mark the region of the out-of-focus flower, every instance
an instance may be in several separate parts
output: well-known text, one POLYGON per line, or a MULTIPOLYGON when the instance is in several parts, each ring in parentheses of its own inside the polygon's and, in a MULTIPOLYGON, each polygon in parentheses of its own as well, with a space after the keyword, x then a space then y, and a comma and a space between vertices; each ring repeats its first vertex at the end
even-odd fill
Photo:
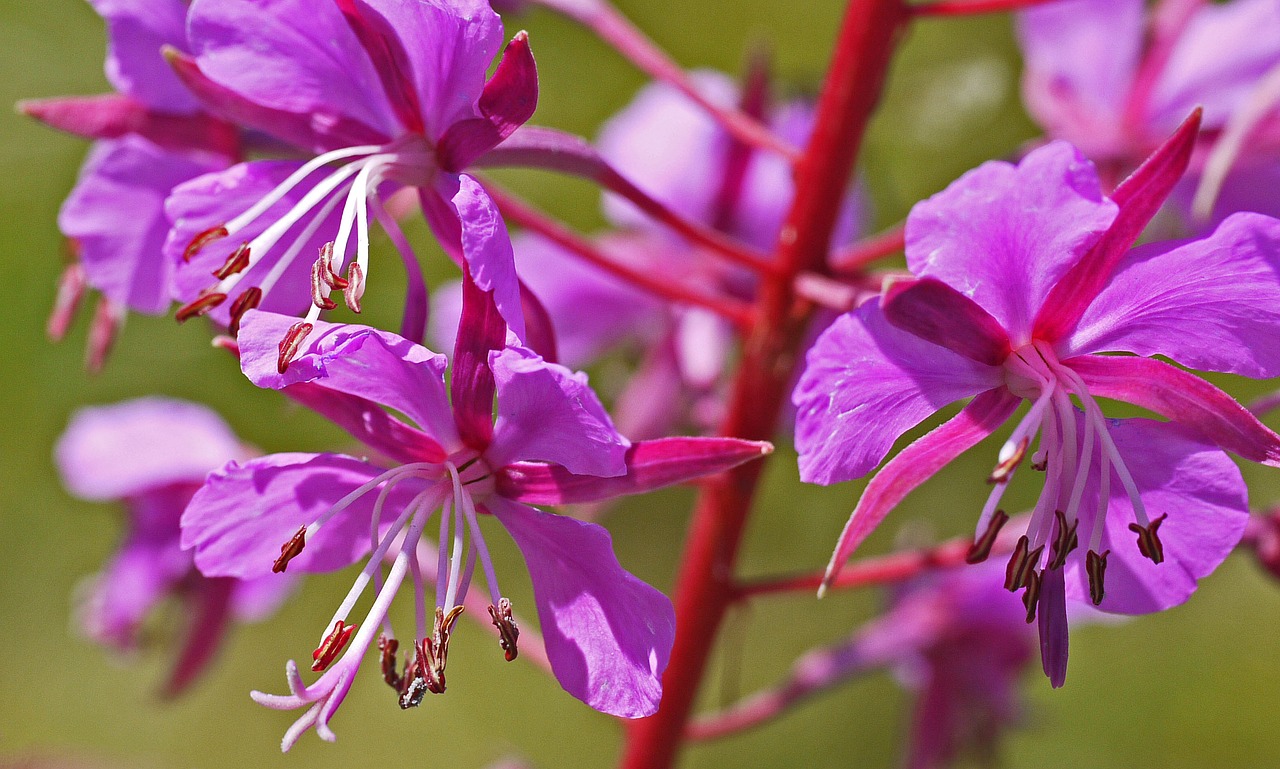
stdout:
POLYGON ((1221 4, 1198 0, 1162 0, 1151 11, 1143 0, 1063 0, 1037 6, 1018 13, 1019 38, 1026 60, 1023 88, 1027 108, 1051 138, 1070 140, 1099 165, 1108 188, 1136 166, 1194 107, 1204 108, 1203 133, 1193 172, 1170 200, 1185 220, 1211 149, 1233 131, 1233 122, 1248 121, 1248 141, 1229 151, 1212 193, 1202 197, 1196 231, 1207 231, 1235 211, 1280 214, 1280 198, 1273 193, 1280 180, 1280 11, 1278 0, 1233 0, 1221 4))
POLYGON ((1217 387, 1150 356, 1164 355, 1192 368, 1260 378, 1280 375, 1280 315, 1280 221, 1256 214, 1234 214, 1205 239, 1130 247, 1184 169, 1196 128, 1194 117, 1109 198, 1102 194, 1093 166, 1071 145, 1059 141, 1031 152, 1019 165, 988 162, 911 210, 906 233, 907 264, 917 277, 891 284, 882 297, 835 321, 813 347, 795 396, 801 478, 825 484, 856 478, 875 468, 901 434, 953 401, 976 395, 960 414, 906 448, 873 477, 840 537, 827 578, 908 492, 1009 419, 1023 399, 1031 404, 1000 452, 991 493, 976 527, 975 561, 1008 518, 998 509, 1001 496, 1024 457, 1046 474, 1040 498, 1008 567, 1006 587, 1023 588, 1029 621, 1038 609, 1045 669, 1055 686, 1066 679, 1066 596, 1088 597, 1104 611, 1131 614, 1158 611, 1183 602, 1239 541, 1247 519, 1246 486, 1224 448, 1252 461, 1280 466, 1280 438, 1217 387), (1107 419, 1095 399, 1100 396, 1134 403, 1171 420, 1107 419))
POLYGON ((165 694, 177 694, 198 677, 212 659, 231 621, 253 621, 271 614, 289 591, 290 581, 246 580, 202 576, 179 544, 181 513, 208 473, 232 460, 244 460, 253 456, 214 412, 193 403, 152 397, 106 406, 86 408, 76 413, 54 452, 65 485, 76 497, 96 501, 124 501, 129 513, 126 536, 108 566, 92 582, 80 608, 80 621, 87 635, 98 642, 125 652, 138 648, 142 623, 163 599, 173 595, 183 603, 188 622, 183 647, 165 687, 165 694))

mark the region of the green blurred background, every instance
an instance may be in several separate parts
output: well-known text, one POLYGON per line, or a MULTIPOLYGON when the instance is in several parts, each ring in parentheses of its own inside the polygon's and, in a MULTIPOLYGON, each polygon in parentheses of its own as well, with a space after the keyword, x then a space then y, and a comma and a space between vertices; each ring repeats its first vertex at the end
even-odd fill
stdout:
MULTIPOLYGON (((163 647, 180 615, 172 610, 149 628, 154 647, 126 661, 85 642, 70 624, 73 590, 109 556, 120 531, 120 511, 72 500, 62 491, 50 463, 50 449, 73 409, 153 392, 203 401, 220 410, 242 437, 267 451, 323 449, 343 440, 338 432, 242 380, 229 357, 210 348, 198 323, 179 328, 168 318, 132 318, 105 373, 91 378, 81 369, 85 319, 61 345, 50 344, 42 333, 64 251, 54 224, 57 208, 73 182, 86 146, 5 111, 0 123, 0 232, 5 290, 0 305, 4 418, 0 467, 0 762, 31 754, 92 757, 120 767, 321 767, 427 764, 474 767, 517 754, 542 767, 609 766, 621 744, 618 723, 587 709, 526 663, 504 664, 489 636, 465 627, 452 647, 449 694, 402 713, 372 670, 361 676, 333 724, 340 741, 330 746, 307 734, 291 754, 280 756, 277 741, 295 716, 254 706, 247 690, 283 691, 282 663, 305 655, 351 575, 314 577, 274 620, 236 630, 211 674, 179 702, 163 703, 154 695, 170 660, 163 647)), ((1068 685, 1054 693, 1036 670, 1027 675, 1025 728, 1006 741, 1002 754, 1009 767, 1272 767, 1280 765, 1276 693, 1280 678, 1280 589, 1239 555, 1207 581, 1188 606, 1125 624, 1076 630, 1068 685)), ((868 138, 862 166, 880 227, 901 219, 911 204, 982 160, 1008 154, 1036 132, 1017 104, 1018 65, 1007 16, 917 25, 898 58, 883 107, 868 138)), ((621 6, 685 65, 737 72, 750 46, 771 48, 779 75, 800 93, 817 88, 841 9, 831 0, 780 3, 763 0, 630 0, 621 6)), ((753 734, 689 750, 684 767, 889 767, 898 764, 907 700, 887 674, 859 681, 753 734)), ((0 100, 104 91, 102 22, 79 0, 0 0, 0 100)), ((771 599, 733 617, 702 697, 712 706, 776 680, 804 649, 837 639, 876 611, 879 594, 771 599)), ((508 32, 528 27, 541 72, 542 96, 537 122, 589 135, 631 97, 643 79, 587 33, 546 13, 508 20, 508 32)), ((776 456, 743 555, 745 574, 821 567, 859 489, 854 484, 824 490, 795 482, 795 456, 785 449, 776 456)), ((981 447, 915 495, 864 550, 888 549, 903 530, 916 539, 959 534, 970 528, 993 446, 981 447)), ((682 489, 630 503, 609 518, 621 561, 643 578, 669 589, 692 495, 682 489)), ((585 230, 600 225, 595 191, 584 185, 531 173, 504 176, 518 190, 585 230)), ((1274 474, 1247 467, 1256 506, 1280 495, 1274 474)), ((385 269, 375 290, 391 304, 399 290, 385 269)), ((394 327, 395 313, 366 299, 374 320, 394 327)), ((1229 380, 1233 393, 1248 398, 1265 388, 1229 380)), ((519 563, 506 542, 498 555, 509 574, 519 563)), ((516 605, 532 613, 527 587, 515 588, 516 605)))

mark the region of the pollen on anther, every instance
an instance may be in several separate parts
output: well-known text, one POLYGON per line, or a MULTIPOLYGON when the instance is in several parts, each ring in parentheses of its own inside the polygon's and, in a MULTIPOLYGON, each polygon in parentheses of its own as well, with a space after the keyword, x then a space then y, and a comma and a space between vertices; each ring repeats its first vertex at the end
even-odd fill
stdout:
POLYGON ((364 293, 365 281, 363 271, 358 263, 352 262, 348 269, 347 284, 343 291, 346 304, 355 313, 361 313, 361 299, 364 293))
POLYGON ((303 321, 299 321, 291 326, 282 339, 278 346, 279 352, 277 367, 278 373, 284 374, 292 361, 297 355, 304 341, 314 328, 313 324, 303 321))
POLYGON ((184 250, 182 256, 184 262, 188 262, 198 254, 203 247, 215 241, 228 236, 229 232, 224 225, 218 225, 198 233, 189 243, 184 250))
POLYGON ((285 571, 289 562, 300 554, 305 547, 306 526, 301 526, 292 538, 282 545, 280 554, 273 564, 272 573, 281 573, 285 571))
POLYGON ((246 241, 234 250, 228 257, 224 264, 211 274, 220 280, 224 280, 241 272, 249 266, 251 256, 249 242, 246 241))

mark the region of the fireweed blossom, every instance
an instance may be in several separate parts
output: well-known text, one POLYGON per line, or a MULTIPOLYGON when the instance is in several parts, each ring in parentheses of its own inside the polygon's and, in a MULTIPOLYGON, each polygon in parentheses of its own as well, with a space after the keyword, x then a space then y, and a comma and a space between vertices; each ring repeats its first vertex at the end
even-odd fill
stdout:
POLYGON ((231 460, 245 460, 253 456, 213 411, 193 403, 153 397, 77 411, 55 448, 55 458, 65 486, 77 497, 94 501, 124 501, 129 513, 126 536, 108 566, 86 587, 79 610, 79 621, 91 640, 127 653, 138 648, 141 625, 163 599, 172 595, 182 602, 189 621, 182 647, 163 692, 174 696, 196 679, 212 660, 231 621, 256 621, 273 613, 292 587, 292 580, 240 579, 202 576, 180 546, 179 522, 183 509, 211 471, 231 460))
POLYGON ((283 737, 286 751, 308 727, 328 741, 335 738, 328 724, 377 636, 383 676, 398 693, 402 708, 417 705, 427 692, 443 693, 449 640, 478 563, 491 599, 489 610, 508 660, 516 658, 518 634, 510 602, 504 598, 477 517, 491 513, 514 539, 528 566, 548 658, 562 687, 594 708, 621 717, 642 717, 655 711, 674 631, 674 612, 667 597, 620 568, 604 528, 527 506, 587 501, 657 488, 731 467, 769 452, 770 445, 729 439, 677 438, 631 444, 618 434, 582 375, 545 361, 521 346, 488 351, 460 340, 452 377, 452 404, 445 387, 446 358, 385 331, 320 322, 282 375, 277 342, 291 321, 283 315, 248 313, 239 336, 242 367, 254 384, 277 389, 329 416, 394 464, 387 467, 336 454, 279 454, 230 465, 211 475, 183 518, 183 541, 205 574, 251 578, 283 570, 329 571, 370 555, 363 572, 324 630, 311 669, 326 672, 310 686, 303 683, 293 662, 287 666, 290 695, 253 694, 255 701, 276 709, 310 708, 283 737), (401 670, 397 670, 388 606, 406 579, 412 584, 417 618, 416 638, 401 670), (421 576, 416 547, 439 509, 439 577, 432 599, 421 576), (371 580, 376 584, 372 606, 361 623, 349 623, 351 610, 371 580), (380 410, 392 408, 415 425, 380 410), (382 577, 383 559, 393 563, 382 577))
POLYGON ((322 311, 335 307, 334 291, 357 313, 369 271, 370 216, 380 223, 403 258, 409 282, 402 333, 420 340, 426 322, 427 298, 417 259, 383 201, 400 189, 416 190, 428 222, 454 258, 464 263, 484 290, 494 292, 500 310, 518 336, 524 330, 510 245, 495 206, 477 182, 459 171, 530 118, 537 101, 536 72, 524 33, 515 36, 488 82, 485 73, 502 43, 502 23, 483 0, 340 0, 316 3, 299 0, 195 0, 187 27, 194 57, 170 56, 178 74, 213 110, 272 135, 288 147, 314 156, 307 160, 269 160, 244 163, 178 187, 165 205, 173 226, 165 250, 177 266, 177 293, 186 303, 178 317, 208 316, 234 329, 245 312, 255 307, 307 316, 289 330, 291 337, 303 337, 322 311))
POLYGON ((1022 90, 1027 109, 1052 138, 1069 140, 1099 165, 1111 185, 1139 163, 1195 106, 1204 107, 1203 131, 1192 173, 1172 195, 1171 206, 1184 219, 1211 166, 1217 166, 1209 195, 1199 194, 1196 229, 1207 232, 1233 211, 1280 212, 1274 190, 1280 182, 1280 15, 1278 0, 1232 0, 1223 4, 1196 0, 1165 0, 1149 10, 1144 0, 1064 0, 1033 7, 1018 14, 1018 38, 1026 59, 1022 90), (1239 128, 1249 135, 1234 136, 1239 128))
POLYGON ((170 307, 174 266, 161 255, 169 226, 162 203, 175 185, 231 165, 240 149, 235 127, 206 113, 160 55, 163 45, 186 50, 185 21, 188 3, 183 0, 93 0, 92 5, 105 20, 108 36, 106 76, 117 93, 84 97, 62 97, 21 102, 18 109, 52 126, 95 140, 77 183, 60 211, 58 224, 79 259, 65 273, 49 331, 59 338, 65 331, 86 284, 104 297, 97 314, 91 363, 99 366, 126 309, 147 314, 162 314, 170 307))
POLYGON ((1256 214, 1235 214, 1204 239, 1130 247, 1185 167, 1197 127, 1193 118, 1109 198, 1102 194, 1094 167, 1072 146, 1059 141, 1032 152, 1019 164, 987 162, 912 210, 905 235, 908 266, 917 277, 888 286, 883 296, 838 319, 814 345, 795 395, 801 476, 806 481, 828 484, 863 476, 877 466, 900 435, 954 400, 975 396, 959 415, 904 449, 872 478, 838 541, 827 579, 908 492, 1009 419, 1023 399, 1031 404, 998 454, 991 494, 979 517, 971 560, 982 560, 1007 517, 999 508, 1002 493, 1025 459, 1046 478, 1029 523, 1008 564, 1006 587, 1024 591, 1028 622, 1038 616, 1045 670, 1056 687, 1066 679, 1066 598, 1088 599, 1104 611, 1135 615, 1181 604, 1239 541, 1247 518, 1246 491, 1240 473, 1221 448, 1262 464, 1280 465, 1280 438, 1224 393, 1204 381, 1149 356, 1164 355, 1188 367, 1260 378, 1280 374, 1280 349, 1270 343, 1280 329, 1280 221, 1256 214), (1096 397, 1129 401, 1171 421, 1105 418, 1096 397))

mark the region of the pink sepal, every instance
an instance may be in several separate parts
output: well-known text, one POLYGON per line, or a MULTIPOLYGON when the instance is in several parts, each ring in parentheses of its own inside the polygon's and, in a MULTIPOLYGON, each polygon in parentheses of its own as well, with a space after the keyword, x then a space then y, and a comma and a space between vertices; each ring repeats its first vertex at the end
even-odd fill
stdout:
POLYGON ((466 120, 454 124, 446 131, 439 144, 438 159, 445 170, 456 172, 466 167, 475 159, 498 145, 532 117, 536 109, 539 93, 536 66, 528 41, 528 34, 522 31, 514 36, 506 48, 499 64, 493 75, 486 83, 479 101, 479 107, 483 117, 466 120))

